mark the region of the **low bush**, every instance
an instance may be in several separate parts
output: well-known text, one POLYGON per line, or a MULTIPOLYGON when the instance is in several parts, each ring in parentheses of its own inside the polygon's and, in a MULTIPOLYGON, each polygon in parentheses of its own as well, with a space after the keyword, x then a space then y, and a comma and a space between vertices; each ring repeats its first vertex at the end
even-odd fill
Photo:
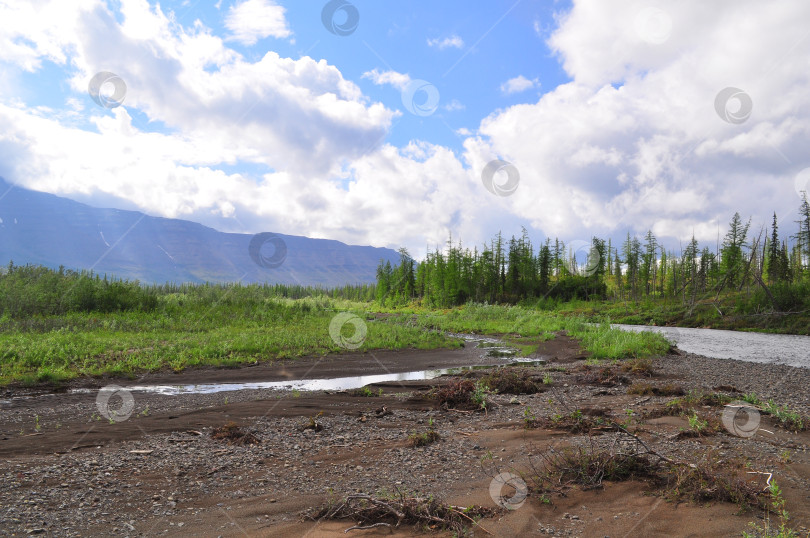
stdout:
POLYGON ((491 392, 486 383, 480 380, 476 382, 468 379, 453 379, 447 384, 438 389, 434 394, 440 405, 446 408, 469 409, 486 409, 487 405, 487 396, 491 392))
POLYGON ((524 368, 504 367, 496 370, 481 379, 484 383, 492 390, 502 394, 534 394, 543 390, 542 383, 539 383, 535 380, 530 371, 524 368))

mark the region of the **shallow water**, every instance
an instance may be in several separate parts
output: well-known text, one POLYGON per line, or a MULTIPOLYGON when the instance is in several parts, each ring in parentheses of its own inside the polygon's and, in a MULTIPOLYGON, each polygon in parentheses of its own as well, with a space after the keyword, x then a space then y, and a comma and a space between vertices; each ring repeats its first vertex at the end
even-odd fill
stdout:
POLYGON ((290 380, 266 382, 179 385, 142 385, 128 386, 126 390, 133 391, 148 392, 169 395, 192 394, 206 394, 229 391, 242 390, 271 389, 298 390, 302 391, 331 390, 335 391, 356 389, 375 383, 434 379, 443 375, 457 374, 476 369, 491 368, 495 366, 535 366, 546 364, 544 360, 515 359, 503 365, 479 365, 386 374, 319 379, 290 380))
POLYGON ((649 326, 618 325, 614 327, 635 331, 649 330, 662 333, 680 349, 686 352, 715 358, 740 360, 751 362, 782 364, 799 367, 810 368, 810 336, 784 335, 709 329, 649 326))
MULTIPOLYGON (((497 366, 535 366, 545 364, 544 360, 516 357, 517 350, 506 346, 497 338, 467 334, 450 334, 472 344, 481 350, 480 357, 505 358, 503 364, 475 365, 438 369, 322 379, 309 379, 240 383, 219 383, 164 385, 137 385, 125 387, 129 391, 146 392, 167 395, 196 394, 206 394, 229 391, 267 389, 310 391, 321 390, 351 390, 375 383, 421 380, 428 380, 445 375, 462 373, 466 371, 497 366)), ((70 392, 93 392, 89 389, 75 389, 70 392)))

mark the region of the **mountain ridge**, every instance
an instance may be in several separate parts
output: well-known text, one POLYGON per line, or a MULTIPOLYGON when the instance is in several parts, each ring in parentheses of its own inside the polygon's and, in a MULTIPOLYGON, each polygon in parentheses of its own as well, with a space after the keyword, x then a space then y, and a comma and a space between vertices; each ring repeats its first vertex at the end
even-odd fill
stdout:
POLYGON ((330 287, 375 282, 379 260, 396 262, 400 255, 394 250, 382 247, 350 245, 335 240, 274 233, 248 234, 222 232, 196 222, 179 219, 151 216, 139 211, 96 207, 52 194, 31 190, 9 183, 0 177, 0 263, 37 264, 55 268, 61 265, 73 269, 86 269, 146 283, 222 283, 226 282, 295 284, 330 287))

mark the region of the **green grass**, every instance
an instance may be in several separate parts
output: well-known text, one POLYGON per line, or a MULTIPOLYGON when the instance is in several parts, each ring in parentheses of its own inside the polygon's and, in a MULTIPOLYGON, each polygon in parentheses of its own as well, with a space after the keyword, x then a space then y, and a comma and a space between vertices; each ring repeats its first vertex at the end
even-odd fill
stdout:
POLYGON ((632 332, 611 328, 609 321, 597 325, 587 324, 580 317, 572 320, 566 320, 566 329, 570 335, 579 339, 583 347, 592 353, 592 357, 598 359, 610 359, 639 358, 664 354, 670 349, 670 344, 662 335, 651 332, 632 332))
POLYGON ((763 413, 771 415, 776 421, 778 425, 788 430, 796 432, 804 431, 810 427, 810 419, 807 419, 797 412, 791 410, 785 405, 777 405, 772 398, 766 401, 761 400, 755 393, 747 393, 740 399, 761 409, 763 413))
MULTIPOLYGON (((63 381, 80 376, 114 375, 125 376, 168 368, 178 371, 193 366, 215 366, 234 367, 249 363, 341 352, 345 351, 330 337, 329 323, 338 311, 353 310, 363 319, 365 304, 329 299, 270 299, 229 301, 226 295, 215 301, 192 298, 162 297, 155 312, 73 313, 60 316, 0 320, 0 383, 20 382, 26 384, 63 381)), ((459 343, 440 334, 406 326, 365 320, 367 335, 358 350, 457 347, 459 343)), ((355 328, 346 323, 341 334, 351 337, 355 328)))
POLYGON ((425 327, 438 329, 446 331, 485 334, 518 334, 523 337, 538 337, 542 340, 553 338, 555 332, 564 331, 579 340, 584 348, 596 359, 621 359, 635 357, 644 357, 665 354, 670 346, 663 336, 649 332, 636 333, 611 328, 609 323, 594 324, 588 323, 582 317, 568 317, 520 306, 509 306, 469 304, 455 309, 421 313, 417 313, 417 323, 425 327))

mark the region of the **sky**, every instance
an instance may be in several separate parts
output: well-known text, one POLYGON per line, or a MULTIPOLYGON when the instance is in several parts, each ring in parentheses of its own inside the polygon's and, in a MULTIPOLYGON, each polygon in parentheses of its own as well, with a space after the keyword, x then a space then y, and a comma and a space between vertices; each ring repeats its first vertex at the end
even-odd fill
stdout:
POLYGON ((754 234, 778 213, 783 233, 794 232, 801 191, 810 186, 810 3, 793 0, 629 1, 624 0, 423 2, 242 0, 149 2, 145 0, 0 0, 0 175, 13 184, 72 198, 95 206, 135 209, 152 215, 192 220, 226 232, 270 232, 340 240, 346 243, 408 249, 417 259, 451 237, 470 247, 483 245, 500 230, 508 237, 526 229, 536 245, 548 237, 585 245, 593 235, 616 240, 652 230, 663 244, 675 251, 692 236, 713 247, 736 211, 751 220, 754 234))

